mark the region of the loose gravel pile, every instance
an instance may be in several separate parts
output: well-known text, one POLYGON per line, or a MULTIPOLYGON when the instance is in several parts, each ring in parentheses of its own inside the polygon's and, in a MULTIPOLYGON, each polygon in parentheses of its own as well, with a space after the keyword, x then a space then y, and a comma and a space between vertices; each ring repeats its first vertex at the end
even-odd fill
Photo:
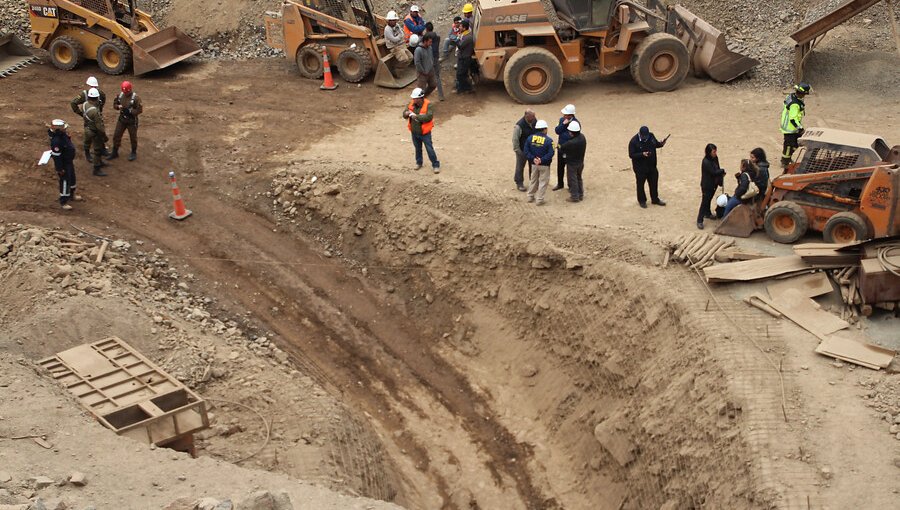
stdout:
MULTIPOLYGON (((722 31, 726 36, 731 49, 755 58, 762 63, 739 83, 757 86, 785 86, 793 80, 793 42, 788 36, 804 23, 816 19, 840 4, 842 0, 668 0, 667 3, 680 3, 722 31)), ((244 59, 281 56, 281 51, 267 47, 262 15, 279 2, 264 0, 223 0, 217 9, 218 16, 240 7, 258 13, 242 18, 236 28, 225 32, 196 30, 187 32, 203 47, 202 59, 244 59)), ((848 48, 854 51, 893 51, 893 39, 885 5, 880 3, 852 20, 851 24, 870 30, 872 35, 854 41, 848 48)), ((19 0, 0 0, 0 32, 12 32, 27 42, 29 32, 26 6, 19 0)), ((175 4, 190 0, 138 0, 139 8, 153 13, 155 21, 163 26, 167 26, 168 17, 175 4)), ((377 12, 392 8, 404 13, 409 1, 395 2, 376 0, 374 4, 377 12)), ((447 12, 433 13, 428 17, 437 19, 439 24, 458 10, 460 2, 449 2, 447 12)), ((209 15, 197 12, 199 16, 209 15)))

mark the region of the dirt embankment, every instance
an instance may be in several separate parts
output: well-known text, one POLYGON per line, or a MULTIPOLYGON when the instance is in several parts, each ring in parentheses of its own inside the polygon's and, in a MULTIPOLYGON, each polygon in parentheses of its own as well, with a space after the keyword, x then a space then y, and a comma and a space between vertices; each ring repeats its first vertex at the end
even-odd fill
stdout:
MULTIPOLYGON (((379 362, 365 372, 365 387, 397 388, 382 401, 401 415, 408 414, 391 401, 408 399, 406 381, 397 379, 396 363, 456 417, 471 447, 480 451, 496 483, 514 488, 518 508, 642 508, 699 506, 755 508, 770 497, 753 487, 741 434, 742 406, 728 396, 727 382, 706 348, 704 335, 680 320, 688 312, 640 270, 628 264, 640 250, 628 245, 591 241, 587 246, 566 235, 556 247, 542 241, 521 243, 488 224, 490 202, 452 192, 435 182, 389 182, 337 164, 320 162, 316 170, 304 170, 302 161, 294 168, 280 172, 268 194, 279 227, 319 241, 324 259, 341 259, 355 268, 361 279, 377 281, 401 314, 420 326, 419 347, 381 338, 379 362), (452 391, 441 381, 449 374, 429 372, 428 366, 459 372, 461 386, 452 391), (430 365, 409 351, 425 350, 430 365)), ((411 418, 403 418, 403 434, 428 452, 430 477, 444 479, 454 492, 466 488, 481 508, 491 507, 471 485, 453 486, 456 468, 439 461, 443 452, 464 450, 453 443, 438 444, 426 429, 409 427, 411 418)), ((374 349, 345 340, 344 351, 361 356, 374 349)))

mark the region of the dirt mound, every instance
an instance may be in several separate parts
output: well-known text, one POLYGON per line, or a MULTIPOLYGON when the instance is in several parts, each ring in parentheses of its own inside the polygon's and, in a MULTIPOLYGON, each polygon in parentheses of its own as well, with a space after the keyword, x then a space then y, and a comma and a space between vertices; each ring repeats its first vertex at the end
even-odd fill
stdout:
MULTIPOLYGON (((259 330, 248 317, 222 318, 213 299, 192 292, 194 277, 171 264, 161 250, 144 250, 142 241, 109 240, 101 261, 99 241, 78 232, 38 228, 24 225, 0 225, 0 276, 3 280, 0 348, 25 354, 33 361, 84 342, 114 334, 134 345, 181 381, 197 389, 211 403, 211 428, 196 435, 199 455, 284 473, 353 494, 367 494, 383 500, 392 500, 396 490, 382 453, 367 427, 342 406, 308 375, 313 373, 276 346, 272 334, 259 330)), ((107 432, 106 442, 120 440, 107 432)))

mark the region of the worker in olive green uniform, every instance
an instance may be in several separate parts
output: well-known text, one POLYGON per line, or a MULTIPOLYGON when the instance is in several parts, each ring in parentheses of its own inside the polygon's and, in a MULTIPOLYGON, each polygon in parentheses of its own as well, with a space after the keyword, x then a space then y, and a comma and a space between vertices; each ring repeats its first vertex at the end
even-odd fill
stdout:
MULTIPOLYGON (((96 77, 92 76, 86 80, 87 89, 80 92, 70 103, 71 108, 74 113, 82 117, 84 112, 83 106, 88 100, 88 93, 91 87, 97 90, 99 94, 99 109, 101 114, 106 101, 106 95, 99 87, 99 83, 96 77)), ((84 149, 85 156, 88 162, 92 162, 90 151, 90 147, 85 144, 84 149)), ((104 145, 104 155, 107 153, 104 145)), ((87 120, 85 120, 85 127, 87 124, 87 120)))
POLYGON ((119 111, 119 114, 114 132, 112 154, 107 158, 111 160, 119 157, 118 151, 124 133, 127 128, 131 146, 131 152, 127 160, 132 161, 136 160, 138 119, 143 110, 141 101, 137 94, 133 92, 132 85, 129 81, 123 81, 121 85, 121 92, 114 100, 114 108, 119 111))
POLYGON ((105 143, 108 139, 100 108, 100 96, 99 91, 95 88, 91 88, 87 94, 87 102, 83 104, 83 117, 85 122, 84 131, 84 144, 85 150, 90 149, 92 157, 88 160, 93 163, 93 175, 98 176, 105 176, 106 174, 100 168, 105 165, 102 160, 102 155, 105 143))
POLYGON ((784 167, 790 164, 792 160, 792 155, 799 145, 799 138, 804 134, 803 121, 805 113, 805 104, 803 100, 807 94, 811 93, 811 86, 806 83, 800 83, 794 87, 794 91, 785 99, 781 117, 781 122, 780 129, 784 138, 781 162, 784 167))

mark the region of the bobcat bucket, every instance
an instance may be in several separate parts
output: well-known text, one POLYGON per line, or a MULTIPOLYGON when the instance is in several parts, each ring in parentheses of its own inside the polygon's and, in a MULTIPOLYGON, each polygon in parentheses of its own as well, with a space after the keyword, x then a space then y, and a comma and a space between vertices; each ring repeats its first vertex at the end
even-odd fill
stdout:
POLYGON ((724 34, 714 27, 680 5, 676 5, 672 8, 682 25, 676 33, 687 46, 691 54, 694 73, 699 76, 706 75, 718 82, 728 82, 740 76, 758 65, 759 61, 728 49, 724 34), (691 37, 689 32, 693 33, 695 37, 691 37))
POLYGON ((147 36, 135 41, 132 47, 134 60, 134 75, 140 75, 155 70, 167 67, 184 60, 202 51, 195 41, 189 36, 175 27, 169 27, 156 33, 147 36))
POLYGON ((5 77, 19 70, 37 59, 31 52, 15 35, 9 34, 4 35, 0 35, 0 77, 5 77))
POLYGON ((417 74, 415 67, 412 63, 405 67, 398 67, 392 54, 388 54, 379 59, 374 80, 375 84, 382 87, 399 89, 404 88, 416 80, 417 74))
POLYGON ((744 204, 740 204, 729 212, 715 230, 715 234, 746 238, 752 234, 756 228, 756 223, 754 219, 754 212, 751 206, 744 204))

